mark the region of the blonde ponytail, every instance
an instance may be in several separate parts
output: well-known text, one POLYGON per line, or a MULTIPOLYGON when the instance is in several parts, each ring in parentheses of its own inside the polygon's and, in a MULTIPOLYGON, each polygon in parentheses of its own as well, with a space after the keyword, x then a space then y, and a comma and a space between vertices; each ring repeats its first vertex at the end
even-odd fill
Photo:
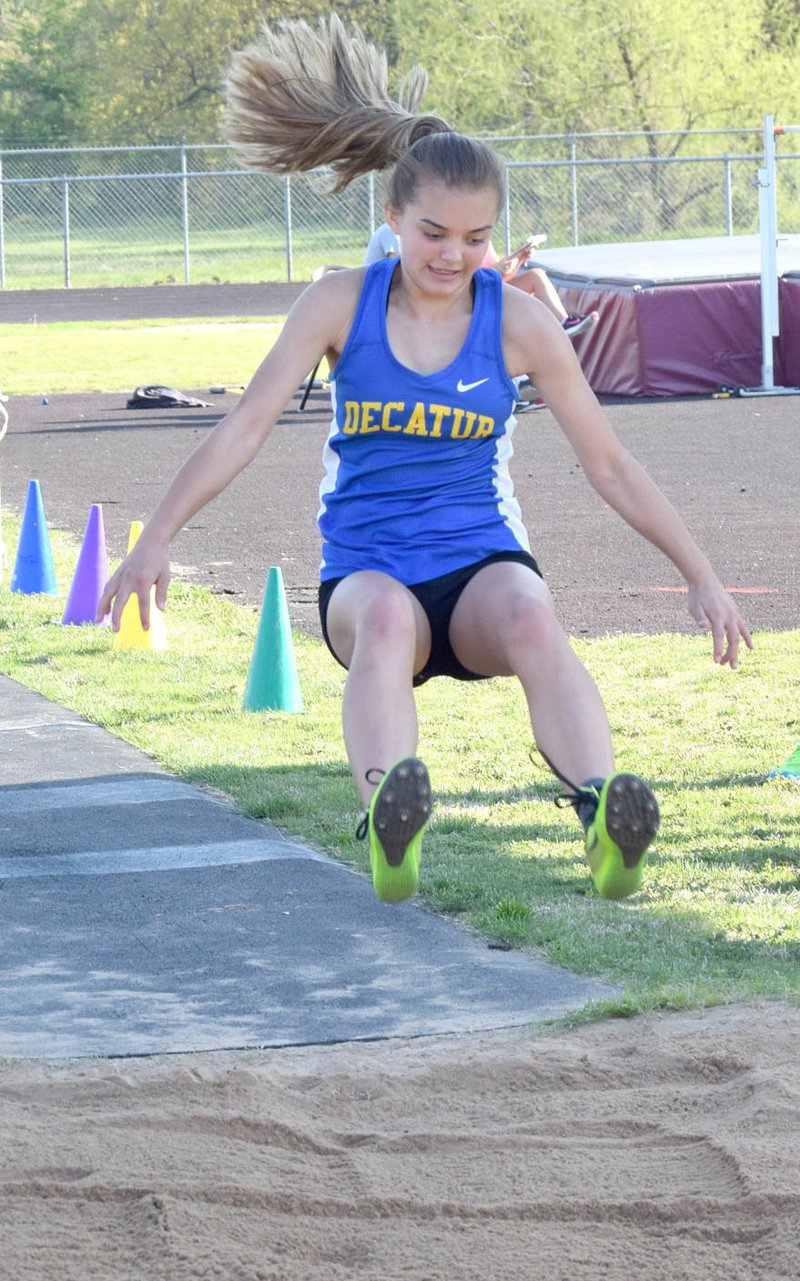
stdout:
POLYGON ((329 166, 335 174, 333 191, 342 191, 355 177, 393 164, 420 138, 450 129, 437 115, 415 115, 427 87, 427 72, 417 66, 403 79, 396 101, 389 97, 387 55, 368 41, 356 25, 348 30, 335 12, 321 21, 316 31, 304 21, 281 22, 275 30, 263 23, 257 43, 234 55, 225 84, 224 130, 244 164, 251 168, 280 173, 302 172, 320 166, 329 166))

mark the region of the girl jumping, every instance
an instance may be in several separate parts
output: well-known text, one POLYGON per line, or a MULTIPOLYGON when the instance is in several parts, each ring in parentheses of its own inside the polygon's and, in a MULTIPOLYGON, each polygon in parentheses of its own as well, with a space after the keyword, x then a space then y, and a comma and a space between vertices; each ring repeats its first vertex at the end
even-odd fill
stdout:
POLYGON ((374 888, 382 900, 400 902, 417 890, 422 837, 433 806, 428 770, 419 756, 414 687, 441 674, 465 681, 513 675, 522 686, 537 747, 560 781, 584 828, 589 871, 601 896, 620 899, 637 891, 660 814, 650 786, 635 774, 615 772, 608 719, 597 687, 569 644, 531 549, 509 474, 517 377, 530 377, 569 441, 590 484, 632 527, 670 558, 687 583, 689 613, 712 636, 714 661, 736 668, 740 641, 752 645, 741 615, 675 510, 615 435, 584 377, 568 336, 546 306, 481 265, 505 200, 505 164, 489 146, 453 131, 442 118, 418 113, 427 78, 418 68, 407 78, 397 102, 388 97, 386 57, 333 14, 315 30, 300 21, 263 29, 257 45, 235 55, 227 83, 226 130, 249 166, 280 174, 330 165, 339 191, 359 174, 389 170, 384 217, 401 244, 399 257, 325 275, 305 290, 241 398, 183 465, 134 546, 104 589, 97 616, 112 608, 115 630, 128 596, 137 594, 143 627, 148 627, 151 586, 163 608, 169 579, 168 549, 176 533, 253 459, 302 381, 324 353, 331 368, 332 421, 324 452, 319 519, 322 548, 319 601, 323 635, 334 657, 347 671, 343 702, 344 740, 356 787, 363 802, 374 888))

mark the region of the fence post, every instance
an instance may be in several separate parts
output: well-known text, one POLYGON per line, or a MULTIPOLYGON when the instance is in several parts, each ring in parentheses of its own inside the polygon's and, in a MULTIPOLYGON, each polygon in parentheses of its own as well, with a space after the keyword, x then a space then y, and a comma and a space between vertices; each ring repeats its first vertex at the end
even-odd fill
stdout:
POLYGON ((62 218, 63 238, 64 282, 66 288, 70 287, 71 281, 70 236, 70 218, 69 179, 65 175, 62 179, 62 218))
POLYGON ((186 285, 190 284, 190 263, 189 230, 188 187, 188 176, 186 147, 183 142, 180 146, 181 180, 182 214, 182 228, 184 263, 184 276, 186 285))
POLYGON ((732 192, 732 173, 730 156, 726 155, 724 158, 724 191, 726 235, 733 236, 733 215, 732 192))
POLYGON ((579 242, 577 166, 576 162, 577 154, 575 134, 570 133, 570 163, 572 239, 573 246, 578 246, 579 242))
POLYGON ((3 161, 2 150, 0 147, 0 288, 6 288, 5 259, 5 235, 4 212, 4 192, 3 161))
POLYGON ((368 204, 369 236, 370 238, 376 229, 375 206, 375 179, 374 172, 370 171, 368 175, 368 204))
POLYGON ((292 223, 291 178, 287 174, 284 184, 284 208, 287 264, 287 279, 290 283, 293 278, 293 256, 292 223))
POLYGON ((774 356, 773 339, 779 336, 780 330, 777 266, 777 207, 775 187, 776 181, 776 162, 774 116, 767 114, 764 118, 764 166, 758 170, 760 230, 761 242, 761 308, 762 330, 762 387, 771 390, 774 386, 774 356))
POLYGON ((504 255, 511 254, 511 228, 510 195, 509 184, 507 181, 504 202, 503 216, 504 224, 504 255))

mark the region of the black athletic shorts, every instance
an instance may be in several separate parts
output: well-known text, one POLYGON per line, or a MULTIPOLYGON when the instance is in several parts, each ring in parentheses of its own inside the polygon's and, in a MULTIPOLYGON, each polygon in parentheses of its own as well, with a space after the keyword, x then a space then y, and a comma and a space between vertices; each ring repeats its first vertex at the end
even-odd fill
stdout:
MULTIPOLYGON (((529 553, 522 551, 496 552, 473 564, 450 573, 407 587, 421 605, 429 622, 431 633, 431 653, 423 669, 413 680, 415 687, 436 676, 446 675, 460 680, 479 680, 487 677, 468 671, 458 660, 450 644, 449 635, 450 620, 463 589, 479 570, 494 562, 510 561, 525 564, 541 577, 541 572, 536 561, 529 553)), ((331 645, 327 629, 327 615, 329 602, 334 590, 343 578, 323 580, 319 588, 319 610, 323 637, 332 654, 340 662, 331 645)))

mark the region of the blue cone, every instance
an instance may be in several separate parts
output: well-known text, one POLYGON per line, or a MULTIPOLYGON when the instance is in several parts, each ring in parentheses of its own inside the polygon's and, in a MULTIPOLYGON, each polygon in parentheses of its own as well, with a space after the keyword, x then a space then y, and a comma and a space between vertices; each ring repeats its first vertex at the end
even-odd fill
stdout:
POLYGON ((16 557, 10 585, 10 591, 26 594, 42 594, 59 595, 55 574, 53 559, 39 482, 32 479, 29 484, 16 557))
POLYGON ((274 710, 292 712, 303 712, 303 706, 293 646, 288 609, 281 570, 277 567, 271 567, 267 578, 260 621, 243 701, 243 711, 274 710))

